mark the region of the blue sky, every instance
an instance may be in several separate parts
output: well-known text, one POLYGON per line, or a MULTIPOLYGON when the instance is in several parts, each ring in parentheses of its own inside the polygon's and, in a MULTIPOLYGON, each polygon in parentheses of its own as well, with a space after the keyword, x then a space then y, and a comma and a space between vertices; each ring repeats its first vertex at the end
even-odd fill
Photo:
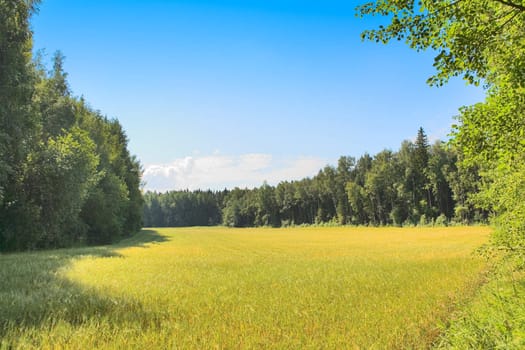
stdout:
POLYGON ((49 56, 56 50, 61 50, 66 57, 65 66, 74 95, 83 95, 92 107, 120 120, 128 134, 130 151, 138 156, 144 166, 146 189, 216 188, 259 185, 265 180, 271 183, 314 175, 324 164, 335 163, 340 155, 359 156, 365 152, 373 154, 384 148, 397 149, 402 140, 413 138, 421 125, 432 139, 445 138, 459 107, 481 101, 484 93, 458 79, 441 88, 429 88, 424 81, 433 73, 431 52, 418 53, 397 42, 384 45, 361 41, 359 34, 365 29, 376 27, 382 19, 356 17, 354 9, 359 2, 322 0, 230 0, 220 1, 44 0, 32 22, 35 49, 45 49, 49 56))

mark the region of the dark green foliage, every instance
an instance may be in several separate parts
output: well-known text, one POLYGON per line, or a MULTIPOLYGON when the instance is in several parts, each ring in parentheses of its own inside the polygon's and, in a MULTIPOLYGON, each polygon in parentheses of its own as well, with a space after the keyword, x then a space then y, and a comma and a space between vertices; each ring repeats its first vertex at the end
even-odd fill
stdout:
POLYGON ((28 22, 36 2, 32 1, 0 1, 0 226, 0 251, 62 247, 86 242, 93 243, 107 243, 128 235, 141 228, 143 203, 140 188, 141 169, 139 162, 127 151, 127 139, 121 125, 115 120, 109 120, 88 108, 83 99, 72 98, 63 67, 64 56, 58 52, 54 57, 52 70, 47 72, 38 57, 32 63, 31 38, 28 22))
MULTIPOLYGON (((26 172, 23 182, 28 205, 38 209, 39 215, 31 218, 31 225, 38 227, 39 236, 27 239, 23 244, 28 244, 28 248, 41 248, 67 246, 81 239, 84 226, 79 217, 79 213, 86 198, 96 182, 96 169, 98 162, 94 144, 85 131, 74 128, 63 135, 48 139, 46 144, 42 144, 40 148, 29 154, 26 164, 26 172)), ((19 238, 24 238, 24 232, 18 232, 19 238)))
MULTIPOLYGON (((454 197, 461 204, 456 207, 456 214, 466 220, 470 220, 473 204, 482 210, 492 213, 500 230, 497 236, 498 245, 506 246, 510 251, 523 252, 525 245, 525 217, 523 213, 525 162, 525 67, 525 6, 521 0, 483 0, 455 1, 449 0, 401 1, 385 0, 358 6, 360 16, 373 15, 388 16, 390 24, 363 32, 363 38, 386 43, 393 39, 404 40, 409 46, 418 50, 433 49, 436 53, 435 61, 436 75, 428 80, 432 84, 444 84, 450 77, 462 76, 471 83, 484 82, 487 94, 485 102, 462 108, 458 117, 458 124, 453 127, 453 142, 460 154, 458 178, 448 177, 454 190, 459 185, 464 189, 479 190, 480 194, 467 199, 462 191, 456 191, 454 197)), ((431 187, 434 192, 444 194, 433 178, 434 182, 431 187)))
POLYGON ((17 240, 12 231, 13 226, 18 226, 26 224, 25 199, 20 196, 22 184, 22 174, 24 161, 30 151, 31 139, 37 129, 32 111, 31 101, 34 90, 34 73, 31 67, 31 33, 29 29, 29 18, 34 9, 34 2, 28 1, 0 1, 0 249, 8 242, 15 245, 17 240), (11 216, 17 217, 13 220, 9 220, 11 216))
POLYGON ((193 226, 203 226, 216 225, 221 223, 221 212, 220 208, 225 192, 199 191, 190 192, 188 191, 171 191, 166 193, 148 192, 144 194, 144 226, 149 227, 170 227, 193 226))
POLYGON ((83 107, 81 124, 90 134, 93 140, 97 141, 97 152, 101 158, 98 170, 99 176, 99 181, 90 194, 80 215, 87 224, 87 239, 89 243, 109 243, 136 232, 142 226, 142 208, 143 202, 140 190, 140 165, 136 159, 130 156, 127 147, 127 139, 121 125, 115 120, 109 120, 83 107))
MULTIPOLYGON (((432 0, 414 1, 384 0, 383 1, 369 2, 357 8, 359 16, 388 16, 390 23, 362 33, 362 38, 384 43, 394 40, 403 41, 412 48, 419 50, 433 49, 436 53, 434 65, 437 73, 427 81, 431 84, 441 85, 447 82, 451 77, 460 76, 472 83, 479 83, 481 79, 498 80, 500 73, 506 74, 510 72, 517 73, 523 70, 522 50, 523 46, 523 22, 525 18, 525 7, 521 0, 432 0)), ((523 77, 513 73, 513 80, 523 82, 523 77)))
MULTIPOLYGON (((483 82, 487 92, 485 102, 462 108, 457 118, 459 123, 453 127, 453 142, 460 154, 457 179, 449 178, 454 198, 459 204, 456 208, 456 215, 465 220, 471 219, 474 204, 478 213, 489 212, 493 214, 500 229, 497 242, 515 252, 525 251, 525 219, 522 206, 525 185, 522 180, 525 176, 523 164, 525 151, 525 87, 524 71, 525 65, 525 8, 523 1, 509 0, 484 0, 454 1, 450 0, 400 1, 385 0, 364 4, 357 9, 361 16, 379 15, 388 17, 390 23, 362 33, 363 38, 385 43, 395 39, 405 41, 409 46, 418 50, 433 49, 437 53, 434 66, 437 71, 428 83, 441 85, 453 76, 463 76, 468 82, 477 84, 483 82), (478 196, 468 198, 458 187, 481 192, 478 196)), ((444 193, 436 182, 439 178, 433 178, 434 183, 429 187, 436 193, 444 193)))
POLYGON ((124 235, 125 207, 127 199, 127 189, 121 180, 114 174, 108 173, 98 183, 96 187, 92 190, 84 204, 82 211, 80 215, 87 226, 87 239, 88 243, 97 244, 108 244, 124 235))
POLYGON ((227 194, 224 201, 225 205, 222 211, 223 215, 223 222, 226 226, 235 227, 247 227, 254 226, 257 212, 256 204, 256 194, 255 190, 252 190, 235 188, 227 194))
POLYGON ((40 117, 40 126, 43 138, 59 135, 63 129, 68 129, 74 125, 76 121, 75 108, 76 101, 70 96, 70 89, 67 82, 67 74, 63 71, 64 56, 58 51, 54 56, 53 68, 47 75, 41 63, 38 63, 39 68, 37 72, 39 76, 39 80, 36 86, 36 92, 34 96, 34 106, 37 110, 40 117))
POLYGON ((235 189, 223 192, 177 191, 164 193, 148 192, 145 196, 144 218, 146 226, 183 226, 223 224, 230 227, 279 226, 310 224, 397 225, 434 223, 439 217, 439 225, 446 225, 451 221, 470 222, 484 219, 483 212, 478 212, 471 206, 454 211, 457 203, 462 208, 477 188, 467 180, 475 180, 460 174, 456 164, 458 153, 440 141, 429 147, 424 131, 420 129, 415 143, 405 141, 398 152, 385 150, 372 157, 366 154, 356 161, 353 157, 340 157, 337 167, 325 166, 315 177, 291 182, 282 182, 274 187, 264 183, 261 187, 253 189, 235 189))

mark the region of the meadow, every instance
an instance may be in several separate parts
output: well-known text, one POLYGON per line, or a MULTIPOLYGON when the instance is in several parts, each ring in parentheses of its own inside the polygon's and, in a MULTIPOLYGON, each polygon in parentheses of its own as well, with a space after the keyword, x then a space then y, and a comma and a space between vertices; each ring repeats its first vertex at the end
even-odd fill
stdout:
POLYGON ((429 348, 443 330, 455 310, 473 295, 483 281, 487 265, 473 250, 486 242, 491 229, 484 227, 417 228, 360 228, 336 227, 233 229, 221 227, 145 229, 132 238, 111 246, 0 255, 0 349, 170 348, 217 349, 272 348, 277 349, 342 349, 429 348))

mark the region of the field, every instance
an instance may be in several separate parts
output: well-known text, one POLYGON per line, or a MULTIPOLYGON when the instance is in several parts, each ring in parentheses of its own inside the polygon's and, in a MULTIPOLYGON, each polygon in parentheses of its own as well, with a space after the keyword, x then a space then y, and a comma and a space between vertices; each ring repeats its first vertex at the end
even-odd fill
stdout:
POLYGON ((70 348, 74 349, 105 348, 123 349, 184 348, 202 349, 273 348, 278 349, 427 348, 434 340, 456 306, 474 293, 483 278, 484 262, 472 252, 486 241, 490 229, 482 227, 426 228, 331 228, 232 229, 218 227, 145 230, 132 238, 112 246, 0 255, 0 348, 70 348))

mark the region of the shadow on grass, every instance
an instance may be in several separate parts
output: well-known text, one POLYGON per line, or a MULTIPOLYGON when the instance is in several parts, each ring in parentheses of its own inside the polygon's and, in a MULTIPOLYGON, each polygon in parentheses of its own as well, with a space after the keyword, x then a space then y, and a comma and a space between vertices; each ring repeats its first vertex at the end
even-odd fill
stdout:
POLYGON ((166 242, 168 239, 164 236, 159 234, 156 230, 150 229, 143 229, 138 233, 115 244, 111 246, 118 249, 122 248, 133 247, 147 247, 147 244, 154 243, 159 243, 166 242))
MULTIPOLYGON (((122 257, 117 250, 129 247, 147 247, 147 244, 165 242, 167 238, 152 230, 143 230, 133 236, 114 245, 95 247, 88 247, 64 249, 25 253, 16 253, 0 255, 0 340, 0 348, 7 341, 9 346, 9 339, 3 337, 9 334, 14 335, 22 333, 25 329, 64 322, 74 325, 103 318, 112 320, 116 325, 133 322, 142 322, 151 326, 156 324, 155 316, 147 312, 141 304, 133 300, 124 300, 103 294, 62 277, 60 270, 69 267, 73 260, 88 257, 122 257)), ((10 340, 16 343, 16 338, 10 340)))

